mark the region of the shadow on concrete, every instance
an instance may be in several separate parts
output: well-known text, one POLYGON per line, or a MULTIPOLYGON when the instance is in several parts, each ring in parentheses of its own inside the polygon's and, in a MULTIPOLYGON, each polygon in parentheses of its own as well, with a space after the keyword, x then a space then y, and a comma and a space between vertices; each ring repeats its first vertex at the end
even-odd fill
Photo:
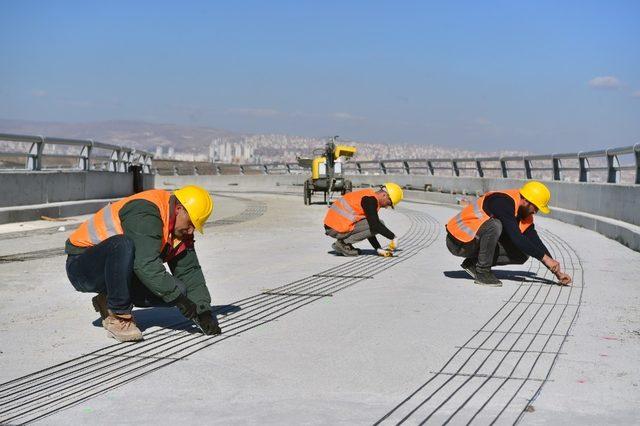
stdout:
MULTIPOLYGON (((182 315, 176 307, 153 307, 149 308, 134 309, 135 321, 142 332, 151 327, 158 327, 179 330, 189 330, 193 324, 182 315)), ((242 307, 235 305, 218 305, 211 308, 218 316, 222 315, 226 315, 240 311, 242 307)), ((91 323, 97 327, 102 327, 102 323, 100 317, 91 323)))
MULTIPOLYGON (((360 249, 359 247, 359 256, 378 256, 376 250, 370 249, 360 249)), ((350 256, 344 256, 338 253, 334 250, 331 250, 326 253, 336 256, 348 257, 350 256)), ((403 250, 401 249, 397 249, 394 253, 394 257, 395 257, 403 250)), ((353 258, 357 257, 358 256, 353 256, 353 258)))
MULTIPOLYGON (((528 271, 500 270, 494 269, 492 271, 497 278, 501 280, 509 280, 523 282, 534 282, 552 285, 559 285, 555 281, 537 276, 535 273, 528 271)), ((444 271, 443 273, 446 277, 456 279, 465 279, 470 280, 474 279, 464 270, 457 270, 455 271, 444 271)))

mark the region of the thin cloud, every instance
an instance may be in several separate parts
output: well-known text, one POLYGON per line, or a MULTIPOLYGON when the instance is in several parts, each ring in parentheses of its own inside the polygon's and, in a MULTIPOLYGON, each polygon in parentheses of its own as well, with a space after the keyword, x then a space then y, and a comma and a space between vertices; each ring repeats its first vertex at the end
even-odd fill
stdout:
POLYGON ((38 89, 33 89, 31 92, 31 96, 38 98, 40 98, 48 96, 48 92, 44 90, 38 89))
POLYGON ((280 111, 273 109, 249 108, 232 108, 227 110, 228 113, 233 114, 249 116, 254 117, 272 117, 282 115, 280 111))
POLYGON ((366 118, 350 114, 351 113, 341 112, 336 112, 329 114, 329 117, 335 119, 335 120, 348 121, 364 121, 367 119, 366 118))
POLYGON ((588 83, 589 86, 594 89, 605 90, 616 90, 620 88, 622 84, 616 77, 612 76, 599 76, 590 80, 588 83))
POLYGON ((241 115, 243 116, 263 118, 293 118, 316 119, 329 119, 339 121, 366 121, 366 118, 345 112, 317 113, 312 113, 299 111, 289 112, 266 108, 230 108, 226 110, 227 114, 241 115))

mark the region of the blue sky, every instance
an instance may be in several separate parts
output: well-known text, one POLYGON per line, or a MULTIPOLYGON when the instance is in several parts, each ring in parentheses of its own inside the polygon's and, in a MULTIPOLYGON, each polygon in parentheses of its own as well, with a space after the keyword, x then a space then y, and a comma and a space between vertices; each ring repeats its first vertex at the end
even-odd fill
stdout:
POLYGON ((314 136, 337 134, 354 139, 392 143, 427 143, 480 150, 526 149, 536 152, 560 152, 640 143, 640 1, 431 2, 421 1, 305 1, 161 2, 14 1, 0 0, 0 118, 73 122, 119 119, 185 124, 249 132, 272 132, 314 136))

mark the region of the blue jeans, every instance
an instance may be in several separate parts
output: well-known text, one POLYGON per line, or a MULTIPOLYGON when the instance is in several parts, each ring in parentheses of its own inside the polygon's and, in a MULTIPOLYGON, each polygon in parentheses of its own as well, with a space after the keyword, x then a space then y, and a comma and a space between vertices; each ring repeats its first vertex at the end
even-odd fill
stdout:
MULTIPOLYGON (((81 254, 68 256, 66 263, 67 276, 75 289, 81 292, 96 293, 107 293, 107 306, 113 313, 124 314, 131 312, 133 305, 142 307, 159 306, 172 306, 154 294, 138 280, 133 271, 133 267, 135 255, 135 246, 132 240, 124 235, 117 235, 107 239, 96 245, 88 248, 81 254)), ((186 289, 181 289, 182 293, 186 292, 186 289)))

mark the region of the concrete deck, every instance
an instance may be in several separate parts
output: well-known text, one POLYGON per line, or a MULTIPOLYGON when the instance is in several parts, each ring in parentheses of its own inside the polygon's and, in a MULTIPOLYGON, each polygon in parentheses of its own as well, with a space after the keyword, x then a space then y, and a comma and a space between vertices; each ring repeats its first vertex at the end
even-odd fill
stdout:
POLYGON ((58 226, 73 227, 81 218, 44 225, 3 225, 0 261, 0 423, 85 424, 237 423, 242 424, 361 424, 477 423, 572 424, 640 424, 640 254, 596 233, 549 219, 537 218, 537 226, 553 254, 574 277, 573 287, 556 286, 538 262, 500 268, 497 273, 504 283, 502 288, 483 288, 473 284, 444 246, 444 222, 457 211, 450 206, 405 201, 400 209, 381 213, 387 224, 400 236, 400 256, 384 260, 368 252, 357 258, 334 257, 321 227, 326 205, 303 206, 301 195, 258 193, 218 194, 213 220, 196 244, 224 333, 212 338, 195 333, 174 308, 155 308, 135 311, 146 341, 135 344, 117 344, 107 339, 90 304, 90 295, 76 293, 66 279, 61 249, 69 231, 57 231, 58 226))

